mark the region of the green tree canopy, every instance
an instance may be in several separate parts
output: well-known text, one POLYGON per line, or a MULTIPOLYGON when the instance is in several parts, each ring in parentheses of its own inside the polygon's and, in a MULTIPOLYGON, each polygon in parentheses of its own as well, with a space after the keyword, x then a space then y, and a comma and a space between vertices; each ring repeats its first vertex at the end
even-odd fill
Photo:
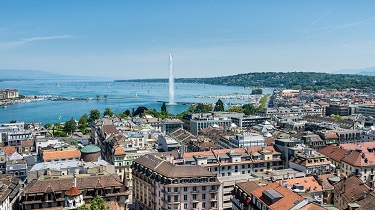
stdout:
POLYGON ((70 120, 65 122, 64 129, 64 131, 68 133, 71 132, 71 133, 75 131, 77 129, 77 125, 75 120, 72 117, 70 120))
POLYGON ((161 107, 161 112, 167 112, 167 109, 166 104, 164 101, 161 107))
POLYGON ((48 130, 52 127, 52 124, 51 123, 47 123, 43 126, 48 130))
POLYGON ((256 110, 256 108, 251 104, 245 104, 241 107, 243 108, 243 113, 246 115, 251 115, 255 114, 256 110))
POLYGON ((221 100, 220 98, 216 103, 214 109, 214 111, 219 112, 220 112, 224 111, 224 104, 221 100))
POLYGON ((77 210, 90 210, 88 209, 93 210, 109 210, 109 207, 105 205, 105 201, 104 200, 101 196, 98 195, 93 199, 89 201, 90 205, 91 203, 90 208, 88 208, 84 205, 77 208, 77 210))
POLYGON ((89 122, 93 122, 98 119, 100 118, 100 114, 99 110, 95 109, 94 110, 90 110, 89 115, 89 122))
POLYGON ((226 110, 229 112, 234 112, 243 113, 243 108, 240 106, 232 106, 226 110))
POLYGON ((256 88, 258 89, 253 89, 251 93, 253 95, 258 94, 262 94, 263 92, 261 88, 256 88))
POLYGON ((87 124, 88 116, 87 114, 83 114, 80 118, 78 124, 78 129, 82 132, 84 133, 87 127, 88 127, 87 124))
POLYGON ((104 113, 103 111, 103 116, 108 116, 112 117, 114 113, 112 111, 110 108, 105 108, 104 113))

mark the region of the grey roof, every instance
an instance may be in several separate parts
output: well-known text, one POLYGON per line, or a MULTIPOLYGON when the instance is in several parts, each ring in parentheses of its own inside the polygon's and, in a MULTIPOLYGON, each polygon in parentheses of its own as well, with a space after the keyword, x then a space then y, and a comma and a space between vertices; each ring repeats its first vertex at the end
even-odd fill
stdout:
POLYGON ((229 159, 230 157, 226 154, 219 154, 218 157, 222 159, 229 159))
POLYGON ((175 165, 160 158, 154 155, 151 155, 147 154, 143 156, 142 156, 135 160, 135 162, 140 164, 154 171, 167 177, 174 178, 180 178, 203 177, 211 177, 215 175, 204 168, 200 166, 194 165, 175 165))

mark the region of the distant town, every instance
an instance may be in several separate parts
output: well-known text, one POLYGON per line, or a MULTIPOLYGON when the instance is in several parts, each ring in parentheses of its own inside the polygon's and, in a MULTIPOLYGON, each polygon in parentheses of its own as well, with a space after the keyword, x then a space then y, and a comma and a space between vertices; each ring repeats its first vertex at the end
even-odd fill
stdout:
MULTIPOLYGON (((1 209, 87 209, 86 205, 98 200, 110 209, 265 209, 373 209, 375 198, 374 190, 375 148, 375 92, 374 88, 360 89, 337 89, 308 90, 294 89, 274 89, 273 94, 264 94, 258 89, 253 91, 254 95, 232 95, 208 96, 219 99, 215 104, 192 104, 188 110, 176 116, 169 114, 164 102, 160 112, 141 106, 136 110, 115 114, 108 108, 101 115, 99 110, 91 110, 89 115, 84 115, 78 120, 72 119, 66 122, 42 125, 36 122, 3 122, 0 126, 1 209), (232 104, 225 110, 222 100, 228 97, 244 97, 252 99, 250 104, 232 104)), ((17 90, 3 89, 0 95, 3 106, 28 97, 20 97, 17 90)))

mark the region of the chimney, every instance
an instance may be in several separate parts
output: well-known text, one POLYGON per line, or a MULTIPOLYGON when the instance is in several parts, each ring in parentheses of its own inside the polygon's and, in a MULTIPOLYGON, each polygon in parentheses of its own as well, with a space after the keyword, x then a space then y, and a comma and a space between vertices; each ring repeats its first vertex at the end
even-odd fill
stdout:
POLYGON ((366 199, 367 195, 366 191, 363 191, 363 198, 366 199))
POLYGON ((77 176, 75 171, 73 175, 74 179, 73 182, 73 186, 76 187, 76 178, 77 176))

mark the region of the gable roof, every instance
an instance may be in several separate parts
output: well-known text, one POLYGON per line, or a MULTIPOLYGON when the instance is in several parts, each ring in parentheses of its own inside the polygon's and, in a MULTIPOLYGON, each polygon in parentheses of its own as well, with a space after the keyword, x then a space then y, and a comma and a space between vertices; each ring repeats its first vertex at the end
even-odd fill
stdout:
POLYGON ((346 179, 344 179, 338 183, 334 184, 334 188, 339 192, 340 196, 344 198, 347 203, 350 203, 363 199, 364 195, 364 193, 368 194, 370 191, 370 187, 366 184, 361 181, 357 176, 351 176, 346 179))

